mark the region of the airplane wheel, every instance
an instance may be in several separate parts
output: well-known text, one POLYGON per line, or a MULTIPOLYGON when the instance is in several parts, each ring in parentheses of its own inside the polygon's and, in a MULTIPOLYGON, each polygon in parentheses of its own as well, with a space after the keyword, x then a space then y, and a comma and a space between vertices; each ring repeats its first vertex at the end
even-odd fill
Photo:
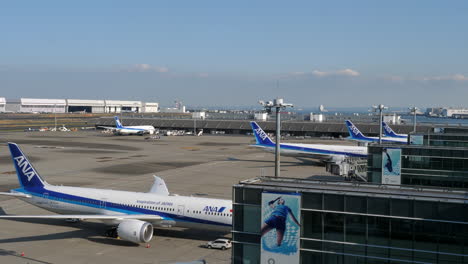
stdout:
POLYGON ((221 249, 224 251, 225 249, 226 251, 226 247, 223 246, 221 249))
POLYGON ((210 245, 208 245, 207 248, 210 249, 213 247, 210 245))

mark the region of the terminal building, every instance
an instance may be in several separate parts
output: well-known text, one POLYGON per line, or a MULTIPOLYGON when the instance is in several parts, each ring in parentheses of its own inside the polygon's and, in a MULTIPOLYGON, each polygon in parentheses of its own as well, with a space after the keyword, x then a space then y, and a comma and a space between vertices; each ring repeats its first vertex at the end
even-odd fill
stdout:
POLYGON ((468 192, 464 190, 374 184, 343 182, 326 182, 300 179, 263 177, 242 181, 233 187, 233 240, 232 263, 348 263, 352 264, 365 263, 468 263, 468 192), (272 213, 282 205, 289 208, 281 226, 281 217, 272 213), (284 234, 278 246, 278 230, 284 234), (301 226, 297 225, 291 215, 295 215, 301 226), (266 229, 267 223, 275 226, 266 229))
POLYGON ((374 144, 368 146, 367 180, 372 183, 385 184, 389 183, 394 184, 436 186, 458 188, 468 188, 468 147, 460 147, 417 145, 408 145, 395 147, 395 145, 380 145, 374 144), (399 174, 394 170, 391 174, 386 167, 389 165, 387 154, 391 152, 396 154, 391 162, 395 166, 399 166, 399 174), (396 180, 392 183, 388 180, 396 180))

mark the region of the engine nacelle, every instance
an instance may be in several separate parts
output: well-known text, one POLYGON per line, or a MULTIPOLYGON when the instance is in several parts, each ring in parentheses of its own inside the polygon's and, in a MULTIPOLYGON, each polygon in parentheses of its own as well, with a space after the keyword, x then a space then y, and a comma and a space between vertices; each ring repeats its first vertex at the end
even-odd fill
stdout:
POLYGON ((125 220, 118 225, 117 229, 117 233, 120 238, 124 240, 136 243, 147 243, 152 239, 153 235, 153 227, 150 223, 139 220, 129 219, 130 220, 125 220))

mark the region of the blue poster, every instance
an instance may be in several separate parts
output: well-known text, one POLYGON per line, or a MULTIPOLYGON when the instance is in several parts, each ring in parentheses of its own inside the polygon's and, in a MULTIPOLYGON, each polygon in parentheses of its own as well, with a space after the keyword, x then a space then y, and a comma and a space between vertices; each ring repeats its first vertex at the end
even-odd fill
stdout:
POLYGON ((382 152, 382 184, 392 184, 401 185, 401 148, 384 148, 382 152))
POLYGON ((262 195, 262 214, 261 237, 261 263, 269 264, 272 263, 299 263, 300 233, 300 210, 301 196, 297 193, 278 193, 264 192, 262 195))

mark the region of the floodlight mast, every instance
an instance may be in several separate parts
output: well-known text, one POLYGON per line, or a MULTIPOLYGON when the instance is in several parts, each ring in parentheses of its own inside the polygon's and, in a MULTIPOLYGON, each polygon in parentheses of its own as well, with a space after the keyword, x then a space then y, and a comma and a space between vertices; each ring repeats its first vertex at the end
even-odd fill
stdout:
POLYGON ((280 119, 280 111, 281 109, 285 109, 287 107, 294 107, 293 104, 288 103, 284 103, 284 100, 281 98, 277 98, 272 101, 268 101, 266 102, 262 100, 259 101, 259 105, 260 103, 270 115, 272 111, 272 108, 275 108, 276 112, 276 127, 275 160, 275 178, 281 177, 280 176, 280 137, 281 133, 280 128, 281 128, 280 119))
POLYGON ((411 107, 409 108, 410 112, 414 114, 413 125, 413 132, 416 132, 416 125, 417 121, 416 120, 417 110, 420 110, 416 107, 411 107))
POLYGON ((376 105, 372 106, 372 108, 374 112, 378 111, 380 112, 379 127, 379 144, 383 143, 382 142, 382 130, 383 114, 383 110, 385 110, 389 108, 387 107, 382 104, 381 104, 377 106, 376 105))

